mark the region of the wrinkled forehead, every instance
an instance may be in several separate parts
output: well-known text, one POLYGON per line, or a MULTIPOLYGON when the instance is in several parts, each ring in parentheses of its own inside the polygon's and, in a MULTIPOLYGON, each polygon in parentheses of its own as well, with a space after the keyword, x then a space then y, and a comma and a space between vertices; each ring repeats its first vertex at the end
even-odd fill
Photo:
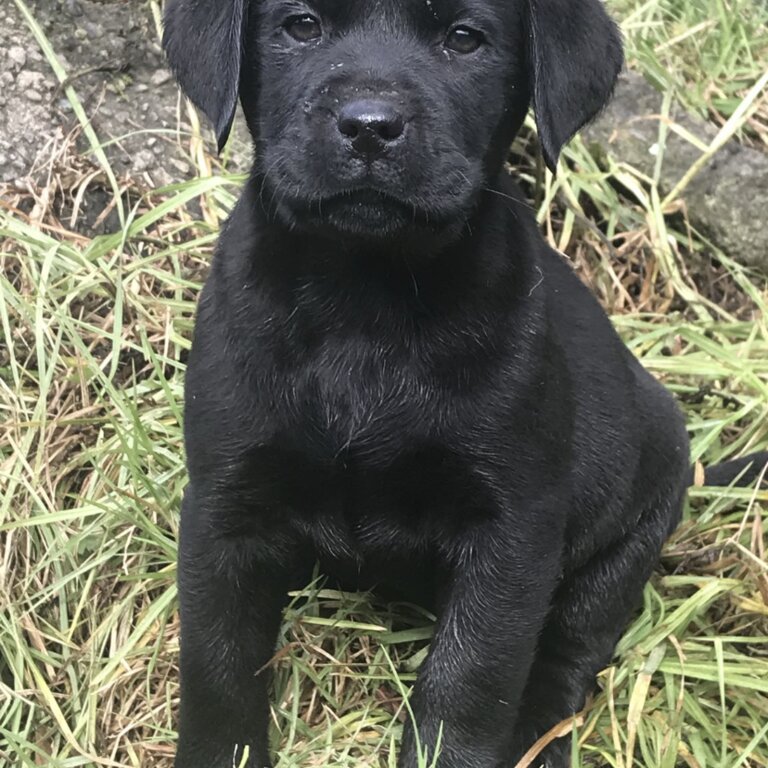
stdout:
POLYGON ((285 12, 289 13, 316 12, 328 21, 345 26, 361 23, 376 25, 414 26, 419 29, 442 28, 458 21, 469 22, 494 26, 504 24, 514 17, 520 0, 261 0, 261 10, 267 14, 285 12))

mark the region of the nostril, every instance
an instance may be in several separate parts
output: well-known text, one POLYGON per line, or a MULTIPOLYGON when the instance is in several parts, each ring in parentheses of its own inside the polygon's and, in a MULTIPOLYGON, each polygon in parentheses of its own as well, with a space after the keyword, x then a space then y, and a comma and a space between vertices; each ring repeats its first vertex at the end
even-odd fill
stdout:
POLYGON ((390 117, 371 126, 384 140, 389 141, 395 140, 401 136, 404 130, 404 121, 402 117, 399 113, 395 113, 390 117))
POLYGON ((376 152, 382 150, 385 145, 398 139, 404 132, 406 123, 400 112, 391 104, 387 102, 371 100, 361 100, 347 103, 340 112, 338 122, 338 129, 341 134, 352 141, 353 148, 361 152, 376 152))
POLYGON ((348 115, 345 116, 343 112, 339 119, 338 127, 340 132, 345 136, 354 140, 359 135, 361 126, 359 121, 355 118, 348 115))

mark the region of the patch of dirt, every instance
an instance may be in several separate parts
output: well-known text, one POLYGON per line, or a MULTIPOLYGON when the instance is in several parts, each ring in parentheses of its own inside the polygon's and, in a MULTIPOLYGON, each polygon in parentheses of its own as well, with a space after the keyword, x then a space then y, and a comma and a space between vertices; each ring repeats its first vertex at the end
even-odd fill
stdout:
MULTIPOLYGON (((133 0, 27 0, 28 6, 68 76, 65 82, 74 88, 118 179, 128 176, 153 188, 189 177, 193 171, 187 148, 189 130, 186 107, 166 66, 159 42, 159 31, 150 3, 133 0)), ((54 157, 75 137, 79 152, 90 155, 90 148, 72 106, 24 16, 12 0, 3 0, 0 10, 0 182, 41 181, 54 157)), ((233 136, 230 168, 245 169, 251 156, 246 132, 241 120, 233 136)))

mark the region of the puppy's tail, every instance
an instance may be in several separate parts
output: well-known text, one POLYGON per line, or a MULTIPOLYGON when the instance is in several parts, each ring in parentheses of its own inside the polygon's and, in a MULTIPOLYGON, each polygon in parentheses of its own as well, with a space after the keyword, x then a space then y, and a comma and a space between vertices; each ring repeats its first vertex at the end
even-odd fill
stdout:
POLYGON ((768 451, 762 451, 705 468, 699 461, 691 468, 689 478, 689 486, 707 486, 724 487, 732 485, 739 487, 747 487, 754 484, 756 480, 761 479, 761 486, 768 487, 768 451))

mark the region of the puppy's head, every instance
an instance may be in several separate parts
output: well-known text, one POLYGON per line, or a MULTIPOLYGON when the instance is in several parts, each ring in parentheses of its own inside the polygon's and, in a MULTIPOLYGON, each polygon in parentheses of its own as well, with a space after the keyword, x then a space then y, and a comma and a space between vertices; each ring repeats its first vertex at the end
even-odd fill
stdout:
POLYGON ((213 121, 220 146, 226 142, 239 96, 256 143, 256 172, 262 181, 262 198, 285 226, 362 238, 392 237, 420 231, 438 235, 460 233, 480 194, 500 170, 507 148, 532 103, 546 162, 553 170, 563 144, 603 107, 609 96, 622 62, 619 34, 598 0, 169 0, 166 8, 164 44, 171 65, 188 97, 213 121))

